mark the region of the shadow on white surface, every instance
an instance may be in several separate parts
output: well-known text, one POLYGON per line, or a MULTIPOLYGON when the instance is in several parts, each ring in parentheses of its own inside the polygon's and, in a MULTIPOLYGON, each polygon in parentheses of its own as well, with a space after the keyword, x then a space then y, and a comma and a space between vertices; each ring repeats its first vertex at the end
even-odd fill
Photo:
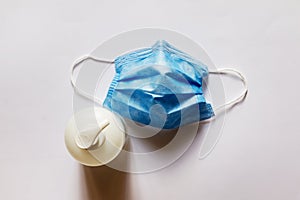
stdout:
MULTIPOLYGON (((130 174, 116 170, 107 166, 93 167, 82 166, 83 175, 85 186, 86 193, 84 200, 127 200, 131 199, 130 180, 130 174)), ((124 159, 123 165, 130 164, 128 160, 124 159)))
MULTIPOLYGON (((171 130, 162 130, 155 135, 151 137, 142 139, 131 137, 130 139, 134 146, 132 147, 134 152, 140 152, 138 153, 148 152, 152 152, 160 149, 167 145, 173 140, 177 133, 178 129, 173 129, 171 130)), ((196 135, 201 135, 203 134, 202 130, 203 128, 201 124, 193 123, 198 126, 198 130, 196 135)), ((188 132, 187 132, 184 134, 192 134, 188 132)), ((184 156, 184 155, 185 154, 181 155, 184 156)), ((187 149, 189 148, 188 146, 187 149)))
POLYGON ((131 199, 129 179, 129 174, 115 170, 106 166, 98 167, 91 167, 81 166, 84 173, 85 182, 86 186, 86 200, 124 200, 131 199))

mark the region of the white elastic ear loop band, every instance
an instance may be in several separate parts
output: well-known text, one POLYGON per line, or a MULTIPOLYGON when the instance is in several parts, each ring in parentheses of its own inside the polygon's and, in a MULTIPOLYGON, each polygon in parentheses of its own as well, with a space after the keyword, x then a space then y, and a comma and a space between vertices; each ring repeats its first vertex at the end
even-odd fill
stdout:
MULTIPOLYGON (((209 71, 210 74, 225 75, 227 74, 236 76, 237 77, 241 80, 244 86, 244 89, 238 97, 224 104, 219 106, 214 109, 215 113, 219 112, 222 109, 226 110, 226 108, 231 107, 239 103, 244 100, 245 97, 247 96, 248 90, 247 82, 245 77, 238 71, 234 69, 230 68, 224 68, 214 71, 209 71)), ((222 135, 222 131, 217 138, 215 142, 209 150, 209 151, 202 156, 199 157, 200 161, 204 159, 211 154, 214 149, 219 141, 222 135)), ((204 139, 204 143, 206 141, 207 133, 204 139)))
POLYGON ((103 58, 97 58, 90 55, 86 55, 78 59, 72 64, 71 69, 71 74, 70 81, 73 88, 76 93, 87 99, 98 103, 102 106, 100 102, 104 101, 103 100, 91 95, 83 90, 76 86, 75 82, 74 73, 75 69, 83 62, 86 60, 90 59, 95 61, 109 64, 113 64, 115 62, 111 60, 101 59, 103 58))
POLYGON ((214 109, 214 110, 216 113, 222 109, 230 106, 231 107, 241 102, 246 96, 248 92, 248 88, 246 78, 238 71, 234 69, 230 68, 222 68, 215 71, 209 71, 210 74, 227 75, 232 75, 237 77, 242 81, 244 88, 244 89, 240 95, 236 98, 214 109))

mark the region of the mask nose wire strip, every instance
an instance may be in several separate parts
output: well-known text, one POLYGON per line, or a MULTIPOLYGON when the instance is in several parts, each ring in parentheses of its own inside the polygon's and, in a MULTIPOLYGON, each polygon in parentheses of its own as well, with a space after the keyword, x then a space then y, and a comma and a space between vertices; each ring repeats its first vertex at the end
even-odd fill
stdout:
POLYGON ((78 87, 77 86, 75 82, 76 82, 74 75, 75 69, 80 66, 80 64, 87 60, 92 60, 98 62, 106 63, 108 64, 112 64, 115 62, 111 60, 101 59, 103 58, 97 58, 90 55, 86 55, 78 59, 72 64, 71 69, 71 74, 70 81, 73 88, 76 93, 87 99, 100 104, 101 105, 102 100, 84 91, 78 87))
POLYGON ((239 103, 247 96, 248 90, 247 82, 245 77, 238 71, 234 69, 230 68, 222 68, 215 71, 209 71, 210 74, 225 75, 232 75, 237 77, 242 81, 244 88, 244 89, 240 95, 236 98, 222 105, 221 105, 214 109, 216 113, 222 109, 226 109, 226 107, 233 106, 239 103))
MULTIPOLYGON (((224 68, 214 71, 209 71, 210 74, 224 75, 228 74, 236 76, 243 82, 244 88, 243 92, 236 98, 222 105, 217 107, 215 110, 216 114, 221 109, 226 109, 226 107, 235 105, 242 101, 247 95, 248 91, 247 82, 244 76, 238 71, 234 69, 228 68, 224 68)), ((222 135, 222 131, 218 136, 216 140, 210 148, 208 152, 206 152, 202 157, 200 154, 199 160, 202 160, 209 156, 215 148, 220 139, 222 135)), ((206 133, 204 140, 205 143, 207 136, 207 134, 206 133)), ((202 148, 202 146, 200 150, 201 152, 202 148)))

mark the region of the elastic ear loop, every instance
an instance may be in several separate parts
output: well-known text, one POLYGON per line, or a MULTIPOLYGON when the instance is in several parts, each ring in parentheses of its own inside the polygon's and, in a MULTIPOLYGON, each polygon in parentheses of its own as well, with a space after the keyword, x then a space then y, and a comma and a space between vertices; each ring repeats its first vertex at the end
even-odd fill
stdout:
POLYGON ((92 60, 99 62, 110 64, 112 64, 115 62, 111 60, 101 59, 103 58, 97 58, 90 55, 86 55, 78 59, 72 64, 71 69, 71 74, 70 81, 73 88, 76 93, 87 99, 97 103, 101 105, 102 106, 100 102, 103 102, 103 100, 96 97, 84 91, 78 87, 77 86, 75 83, 74 72, 77 67, 79 67, 80 64, 89 59, 92 60))
MULTIPOLYGON (((232 107, 241 102, 246 98, 248 92, 248 88, 246 78, 238 71, 234 69, 230 68, 223 68, 213 71, 209 71, 210 74, 223 75, 232 75, 237 77, 242 81, 244 88, 244 89, 240 95, 236 98, 224 104, 219 106, 214 109, 215 113, 217 113, 223 110, 224 109, 225 111, 228 107, 232 107)), ((217 144, 222 136, 222 131, 217 138, 215 142, 209 150, 209 151, 202 156, 199 157, 200 161, 204 159, 211 154, 211 153, 215 148, 217 144)), ((212 121, 214 118, 211 120, 207 120, 203 121, 204 123, 210 121, 212 121)), ((207 133, 204 139, 204 143, 207 137, 207 133)))

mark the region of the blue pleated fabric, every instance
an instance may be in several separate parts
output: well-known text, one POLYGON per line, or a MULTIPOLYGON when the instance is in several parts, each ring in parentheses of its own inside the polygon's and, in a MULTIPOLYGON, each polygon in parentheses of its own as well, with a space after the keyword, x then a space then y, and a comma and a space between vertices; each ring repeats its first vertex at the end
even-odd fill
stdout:
POLYGON ((122 116, 142 124, 165 129, 173 129, 188 124, 211 118, 214 114, 213 110, 210 104, 206 102, 203 93, 202 84, 203 78, 208 75, 208 71, 207 66, 183 52, 177 49, 165 41, 158 41, 151 47, 138 50, 120 56, 115 59, 115 67, 116 73, 109 89, 103 105, 112 111, 117 113, 122 116))

